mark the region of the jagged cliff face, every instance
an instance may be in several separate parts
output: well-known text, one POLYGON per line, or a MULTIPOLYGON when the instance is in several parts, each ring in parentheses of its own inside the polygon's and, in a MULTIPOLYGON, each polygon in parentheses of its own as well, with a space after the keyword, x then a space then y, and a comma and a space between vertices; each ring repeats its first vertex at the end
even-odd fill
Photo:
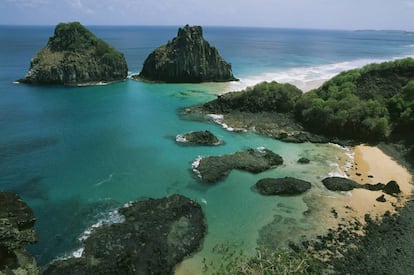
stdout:
POLYGON ((145 61, 144 65, 139 77, 152 81, 175 82, 203 82, 212 81, 217 82, 232 81, 237 79, 233 75, 231 65, 224 60, 219 54, 216 48, 212 47, 203 37, 202 27, 198 26, 191 27, 187 25, 179 29, 177 37, 165 45, 161 46, 151 53, 145 61))
POLYGON ((66 24, 62 23, 58 25, 55 30, 54 36, 50 38, 46 46, 38 52, 31 62, 29 71, 25 77, 20 81, 25 83, 42 84, 55 84, 74 85, 91 84, 99 82, 108 82, 120 80, 126 78, 128 70, 126 62, 123 54, 119 52, 98 38, 78 22, 66 24))

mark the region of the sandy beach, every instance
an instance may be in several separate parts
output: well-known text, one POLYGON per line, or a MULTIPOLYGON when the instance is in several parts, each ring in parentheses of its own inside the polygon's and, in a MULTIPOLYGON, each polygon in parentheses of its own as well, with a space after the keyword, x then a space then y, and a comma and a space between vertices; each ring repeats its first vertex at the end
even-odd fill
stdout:
POLYGON ((348 168, 344 168, 344 172, 353 180, 360 184, 374 184, 381 183, 385 184, 394 179, 398 184, 401 191, 400 195, 396 197, 386 194, 381 191, 373 191, 362 189, 355 189, 346 193, 333 203, 340 216, 344 217, 348 219, 356 218, 363 223, 365 214, 369 214, 374 218, 381 218, 386 211, 395 212, 395 208, 404 206, 413 191, 412 176, 409 171, 383 152, 377 147, 365 145, 360 145, 353 148, 354 158, 352 165, 348 168), (387 202, 380 202, 376 199, 383 195, 387 202))

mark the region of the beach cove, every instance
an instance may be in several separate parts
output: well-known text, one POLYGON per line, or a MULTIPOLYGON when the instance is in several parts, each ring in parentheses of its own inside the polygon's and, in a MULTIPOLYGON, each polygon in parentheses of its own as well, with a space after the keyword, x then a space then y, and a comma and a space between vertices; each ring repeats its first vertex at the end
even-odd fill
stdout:
MULTIPOLYGON (((82 245, 79 238, 91 225, 103 220, 111 220, 109 212, 131 200, 160 197, 176 193, 182 194, 199 202, 207 215, 208 233, 201 251, 177 268, 177 273, 192 266, 194 272, 203 272, 203 258, 219 263, 221 255, 217 252, 227 245, 244 251, 248 254, 254 253, 263 228, 273 223, 281 233, 275 243, 281 243, 289 238, 299 238, 303 232, 312 237, 320 233, 326 216, 333 226, 337 221, 328 202, 335 201, 337 214, 349 204, 361 217, 365 206, 357 206, 359 199, 351 200, 349 194, 338 194, 326 190, 320 182, 327 175, 345 175, 351 161, 348 151, 330 144, 288 144, 250 132, 240 133, 229 132, 216 123, 202 120, 187 120, 178 114, 184 108, 206 102, 227 91, 242 88, 269 78, 298 84, 297 79, 302 77, 309 90, 324 80, 345 69, 378 60, 389 60, 410 54, 411 37, 400 34, 370 33, 366 35, 394 41, 377 50, 377 45, 361 43, 369 49, 370 54, 361 57, 357 48, 353 54, 329 55, 322 51, 309 52, 300 45, 303 35, 325 37, 331 37, 332 33, 320 31, 262 30, 238 29, 237 35, 231 36, 235 29, 211 28, 206 30, 206 35, 232 63, 241 82, 226 84, 158 84, 137 82, 128 80, 110 85, 75 88, 29 86, 12 84, 25 71, 29 58, 49 34, 49 28, 8 28, 2 29, 10 43, 2 46, 2 56, 6 62, 2 64, 0 123, 4 131, 1 138, 2 158, 0 187, 20 194, 35 211, 40 241, 30 249, 42 265, 57 257, 70 255, 82 245), (202 184, 192 171, 191 165, 199 156, 222 155, 263 146, 283 156, 284 165, 257 175, 239 171, 232 171, 228 178, 214 185, 202 184), (263 177, 294 176, 309 180, 314 187, 302 197, 264 197, 250 190, 255 182, 263 177), (176 135, 196 130, 209 130, 224 141, 224 145, 213 148, 180 145, 175 142, 176 135), (268 52, 255 51, 260 45, 247 46, 252 41, 266 42, 269 37, 273 39, 270 45, 287 37, 292 38, 290 46, 270 48, 268 52), (311 160, 310 165, 301 165, 296 161, 304 156, 311 160), (23 39, 22 33, 30 33, 30 43, 23 39), (274 77, 272 71, 284 76, 284 80, 274 77), (326 207, 320 213, 321 201, 327 201, 326 207), (395 48, 395 38, 401 45, 395 48), (16 53, 15 48, 24 49, 16 53), (268 56, 279 56, 273 60, 268 56)), ((173 35, 176 28, 96 27, 95 32, 124 52, 130 65, 130 73, 138 71, 148 51, 173 35)), ((374 181, 389 180, 375 173, 381 168, 360 168, 364 164, 355 148, 355 162, 364 177, 372 175, 374 181)), ((351 32, 339 32, 341 38, 328 46, 339 49, 351 35, 361 36, 351 32)), ((404 178, 396 179, 406 195, 409 190, 404 178)), ((395 199, 387 197, 386 212, 395 199)), ((358 192, 351 191, 352 197, 358 198, 358 192)), ((374 202, 376 209, 383 204, 374 202)), ((374 159, 384 157, 375 153, 374 159)), ((391 162, 384 162, 392 168, 391 162)))

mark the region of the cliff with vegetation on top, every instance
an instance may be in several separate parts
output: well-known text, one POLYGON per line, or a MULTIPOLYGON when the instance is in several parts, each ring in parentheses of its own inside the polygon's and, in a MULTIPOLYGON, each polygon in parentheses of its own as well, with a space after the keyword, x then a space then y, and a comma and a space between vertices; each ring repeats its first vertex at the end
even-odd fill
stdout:
POLYGON ((184 28, 180 28, 176 37, 165 45, 160 46, 151 53, 144 62, 143 68, 138 77, 144 79, 152 81, 157 81, 173 83, 182 83, 219 82, 232 81, 236 80, 232 72, 231 64, 227 63, 219 54, 216 48, 212 47, 203 37, 203 32, 200 26, 191 26, 186 25, 184 28))
POLYGON ((25 77, 19 81, 24 83, 35 84, 52 84, 75 85, 84 85, 102 82, 107 82, 118 81, 126 78, 128 72, 128 68, 123 54, 116 50, 96 36, 78 22, 61 23, 56 26, 53 37, 50 37, 46 46, 39 51, 31 61, 29 71, 25 77))
POLYGON ((287 141, 300 142, 306 141, 319 142, 352 140, 358 142, 368 142, 391 141, 404 145, 404 153, 414 162, 414 131, 414 66, 414 59, 408 58, 377 64, 371 64, 361 68, 343 72, 326 82, 319 88, 304 94, 295 87, 289 84, 270 83, 264 82, 240 92, 229 93, 221 96, 214 100, 191 110, 209 113, 224 114, 224 122, 232 127, 250 128, 266 135, 287 141))

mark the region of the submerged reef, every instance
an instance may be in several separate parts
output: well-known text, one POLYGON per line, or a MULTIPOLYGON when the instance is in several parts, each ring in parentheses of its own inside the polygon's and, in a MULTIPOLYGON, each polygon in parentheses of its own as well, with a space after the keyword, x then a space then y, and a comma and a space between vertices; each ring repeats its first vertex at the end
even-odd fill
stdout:
POLYGON ((27 74, 24 78, 19 80, 19 82, 31 84, 47 84, 70 85, 84 85, 117 81, 125 79, 128 72, 127 64, 124 55, 97 37, 77 21, 70 23, 61 23, 57 25, 53 36, 49 38, 47 45, 38 52, 32 59, 30 63, 30 68, 27 74))
POLYGON ((198 26, 191 26, 187 25, 183 28, 179 28, 177 36, 171 41, 166 44, 159 47, 152 52, 147 58, 144 63, 143 68, 139 75, 134 77, 145 79, 151 81, 155 81, 175 83, 222 82, 238 80, 233 76, 231 64, 226 62, 219 54, 216 48, 212 46, 204 39, 202 27, 198 26))

